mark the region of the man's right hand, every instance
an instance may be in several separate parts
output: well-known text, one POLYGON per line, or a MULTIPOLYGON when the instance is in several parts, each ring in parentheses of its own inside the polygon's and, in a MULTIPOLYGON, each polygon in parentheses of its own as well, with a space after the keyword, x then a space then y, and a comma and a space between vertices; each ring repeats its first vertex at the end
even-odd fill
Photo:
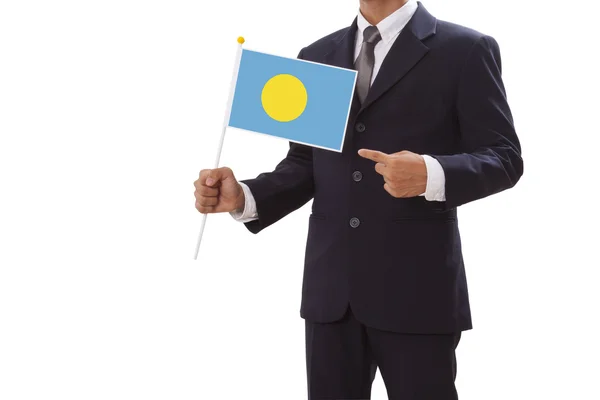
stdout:
POLYGON ((205 169, 200 172, 199 177, 194 183, 196 200, 195 205, 196 209, 202 214, 213 213, 230 212, 244 209, 245 199, 243 190, 230 168, 223 167, 215 169, 205 169))

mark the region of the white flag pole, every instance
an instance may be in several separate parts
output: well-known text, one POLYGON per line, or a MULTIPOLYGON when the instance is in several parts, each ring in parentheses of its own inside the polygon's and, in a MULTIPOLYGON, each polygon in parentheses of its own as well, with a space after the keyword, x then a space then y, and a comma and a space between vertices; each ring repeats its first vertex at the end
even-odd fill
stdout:
MULTIPOLYGON (((228 126, 231 112, 232 102, 236 84, 239 68, 242 52, 242 46, 245 40, 242 36, 237 39, 238 44, 230 88, 229 96, 227 102, 221 136, 214 166, 215 169, 219 167, 220 159, 224 142, 226 130, 227 126, 228 126)), ((202 216, 200 231, 198 237, 195 251, 194 260, 197 260, 198 254, 208 214, 204 213, 202 216)))

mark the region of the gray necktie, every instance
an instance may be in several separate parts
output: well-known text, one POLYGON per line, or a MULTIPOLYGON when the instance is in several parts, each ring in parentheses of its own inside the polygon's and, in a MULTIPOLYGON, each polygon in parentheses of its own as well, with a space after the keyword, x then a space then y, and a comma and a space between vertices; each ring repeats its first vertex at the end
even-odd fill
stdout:
POLYGON ((381 40, 381 36, 376 26, 368 26, 363 33, 363 43, 358 57, 355 62, 355 67, 358 72, 356 88, 359 99, 362 104, 370 88, 374 63, 374 49, 376 44, 381 40))

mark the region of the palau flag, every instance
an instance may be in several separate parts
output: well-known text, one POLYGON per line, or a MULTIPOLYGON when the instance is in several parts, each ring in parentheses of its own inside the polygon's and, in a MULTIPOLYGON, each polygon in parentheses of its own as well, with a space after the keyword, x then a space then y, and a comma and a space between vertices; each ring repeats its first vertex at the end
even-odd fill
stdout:
POLYGON ((298 143, 334 151, 341 152, 353 97, 357 73, 353 70, 298 59, 279 56, 244 49, 238 53, 236 74, 234 73, 230 113, 227 126, 281 138, 298 143))

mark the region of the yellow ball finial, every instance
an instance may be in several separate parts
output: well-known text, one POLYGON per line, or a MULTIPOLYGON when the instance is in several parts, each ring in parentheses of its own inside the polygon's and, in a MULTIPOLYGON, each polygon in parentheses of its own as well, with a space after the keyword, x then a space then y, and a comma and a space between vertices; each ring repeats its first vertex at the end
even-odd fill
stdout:
POLYGON ((241 44, 245 43, 245 39, 241 36, 239 37, 238 37, 237 41, 240 45, 241 44))

